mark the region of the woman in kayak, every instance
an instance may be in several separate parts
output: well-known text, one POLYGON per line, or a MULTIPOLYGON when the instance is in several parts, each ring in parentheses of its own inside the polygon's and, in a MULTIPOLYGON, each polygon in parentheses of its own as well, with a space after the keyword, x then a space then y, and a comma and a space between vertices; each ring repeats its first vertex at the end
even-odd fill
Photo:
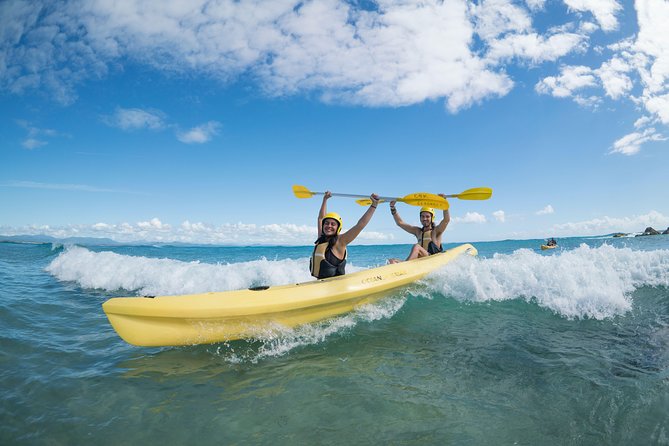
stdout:
POLYGON ((346 247, 355 239, 370 221, 378 204, 378 197, 375 193, 370 196, 372 204, 354 226, 345 232, 341 233, 343 223, 339 214, 333 212, 327 213, 327 200, 333 195, 327 190, 324 195, 318 218, 318 238, 310 262, 310 268, 312 276, 321 279, 345 274, 345 267, 347 255, 346 247))
MULTIPOLYGON (((450 221, 450 214, 449 210, 443 210, 443 219, 439 224, 435 225, 434 220, 436 215, 433 208, 425 207, 421 208, 419 215, 422 227, 414 226, 405 223, 401 218, 395 207, 397 201, 391 201, 390 205, 391 213, 397 225, 417 238, 417 243, 413 246, 409 255, 406 260, 410 260, 435 254, 443 251, 442 242, 442 236, 446 228, 450 221)), ((399 263, 399 259, 394 258, 387 261, 390 263, 399 263)), ((445 199, 447 198, 444 194, 438 194, 445 199)))

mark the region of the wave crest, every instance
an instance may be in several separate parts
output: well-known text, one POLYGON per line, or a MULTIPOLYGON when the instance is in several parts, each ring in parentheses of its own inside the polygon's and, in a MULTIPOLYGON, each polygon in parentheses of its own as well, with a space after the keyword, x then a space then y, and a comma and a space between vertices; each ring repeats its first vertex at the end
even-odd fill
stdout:
POLYGON ((626 313, 632 308, 631 293, 637 288, 643 286, 669 286, 669 250, 641 251, 604 245, 594 249, 583 243, 576 249, 550 255, 542 255, 527 249, 520 249, 510 254, 497 254, 487 259, 462 257, 445 268, 428 278, 427 283, 431 291, 458 299, 476 302, 501 301, 521 298, 532 301, 565 317, 603 319, 626 313))

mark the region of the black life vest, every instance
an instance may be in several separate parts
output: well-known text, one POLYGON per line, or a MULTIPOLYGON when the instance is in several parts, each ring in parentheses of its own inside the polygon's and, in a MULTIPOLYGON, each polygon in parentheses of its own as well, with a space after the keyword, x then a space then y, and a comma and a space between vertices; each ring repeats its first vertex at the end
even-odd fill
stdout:
POLYGON ((444 251, 442 246, 437 246, 435 242, 432 241, 432 229, 426 231, 421 229, 421 233, 420 237, 417 237, 418 243, 421 246, 431 255, 444 251))
POLYGON ((311 275, 319 279, 343 275, 345 274, 345 267, 347 255, 347 251, 345 251, 344 259, 338 259, 333 253, 329 241, 321 239, 318 240, 311 257, 310 264, 311 275))

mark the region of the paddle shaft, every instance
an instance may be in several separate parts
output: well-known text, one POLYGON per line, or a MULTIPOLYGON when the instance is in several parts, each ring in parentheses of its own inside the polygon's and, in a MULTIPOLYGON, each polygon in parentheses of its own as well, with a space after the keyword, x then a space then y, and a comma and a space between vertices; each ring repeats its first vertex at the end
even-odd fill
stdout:
MULTIPOLYGON (((358 198, 368 198, 371 196, 367 195, 351 194, 335 193, 331 193, 331 196, 335 197, 358 198)), ((379 197, 379 201, 383 201, 402 200, 402 198, 394 197, 379 197)), ((323 195, 326 193, 322 192, 311 192, 311 194, 316 195, 323 195)))

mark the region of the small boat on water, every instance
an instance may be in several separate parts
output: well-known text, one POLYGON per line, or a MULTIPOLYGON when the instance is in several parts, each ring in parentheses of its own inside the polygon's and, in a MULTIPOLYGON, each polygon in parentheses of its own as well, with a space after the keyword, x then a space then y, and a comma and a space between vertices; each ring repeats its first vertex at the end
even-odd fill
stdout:
POLYGON ((557 241, 553 238, 549 238, 546 243, 541 245, 541 250, 546 250, 555 249, 557 246, 557 241))
POLYGON ((392 264, 335 277, 290 285, 256 287, 242 290, 173 296, 111 298, 103 304, 103 309, 114 329, 128 343, 139 346, 174 346, 212 343, 257 337, 277 326, 292 327, 330 318, 353 310, 362 305, 373 302, 387 295, 393 290, 416 281, 433 271, 449 263, 462 254, 477 255, 476 249, 471 244, 464 244, 438 254, 409 261, 392 264))

